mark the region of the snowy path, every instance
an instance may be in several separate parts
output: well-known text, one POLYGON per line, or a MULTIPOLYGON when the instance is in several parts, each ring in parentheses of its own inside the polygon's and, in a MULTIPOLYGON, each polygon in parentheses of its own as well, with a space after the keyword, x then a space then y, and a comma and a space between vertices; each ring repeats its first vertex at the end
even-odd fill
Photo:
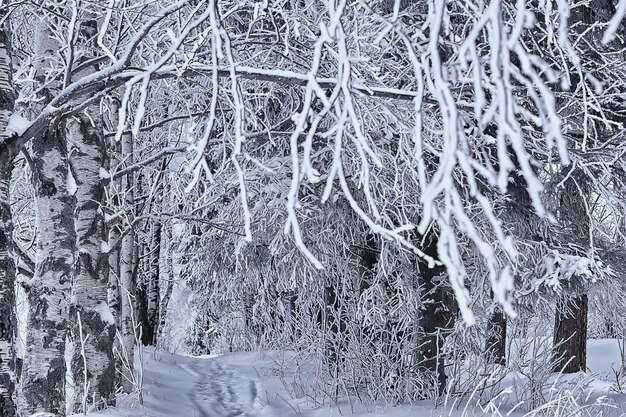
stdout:
POLYGON ((222 364, 219 357, 204 357, 200 358, 180 356, 147 348, 144 352, 144 406, 138 405, 136 394, 118 400, 118 408, 91 414, 89 416, 127 417, 261 417, 264 413, 258 413, 257 386, 255 380, 236 374, 228 364, 222 364))
MULTIPOLYGON (((368 411, 357 405, 353 415, 347 402, 342 402, 343 412, 327 407, 317 408, 305 398, 291 398, 281 380, 272 370, 275 366, 274 360, 266 357, 260 359, 257 353, 238 353, 219 356, 188 357, 148 348, 143 351, 144 375, 144 405, 138 405, 136 394, 119 398, 117 407, 96 413, 90 413, 89 417, 336 417, 344 414, 356 417, 439 417, 438 413, 432 413, 430 405, 399 407, 392 408, 371 406, 368 411)), ((288 373, 296 369, 287 363, 284 372, 288 373)), ((285 383, 291 381, 287 375, 285 383)))
POLYGON ((255 417, 256 385, 255 381, 236 375, 228 365, 221 363, 220 358, 198 358, 178 356, 160 352, 148 351, 145 356, 145 408, 149 415, 156 417, 177 415, 195 417, 255 417))
POLYGON ((189 363, 180 366, 194 378, 194 389, 188 392, 187 396, 197 409, 198 415, 204 417, 223 416, 227 417, 254 416, 253 408, 256 397, 256 382, 248 381, 249 390, 248 394, 242 389, 245 382, 235 376, 231 369, 226 368, 215 359, 203 359, 201 372, 196 371, 189 363), (242 394, 247 394, 246 398, 242 398, 242 394))
MULTIPOLYGON (((291 397, 288 392, 295 381, 301 383, 309 378, 313 371, 310 367, 290 362, 289 355, 276 352, 270 355, 261 355, 254 353, 235 353, 222 356, 188 357, 146 348, 143 353, 144 373, 144 405, 138 405, 136 394, 119 398, 117 407, 88 415, 92 417, 336 417, 342 415, 358 417, 465 417, 510 415, 510 417, 530 417, 522 407, 509 414, 504 413, 520 400, 513 395, 501 414, 486 414, 471 407, 466 411, 463 403, 434 409, 431 401, 425 401, 412 405, 393 407, 383 404, 368 404, 367 409, 353 399, 351 404, 344 399, 340 402, 341 410, 327 406, 317 408, 303 395, 291 397), (279 373, 276 364, 282 364, 279 373)), ((620 361, 618 345, 615 340, 594 340, 588 344, 588 365, 597 377, 590 379, 588 388, 594 390, 575 400, 585 409, 587 402, 592 403, 600 396, 607 396, 614 407, 603 408, 604 417, 626 417, 626 394, 617 394, 611 391, 611 368, 620 361)), ((516 373, 512 373, 502 381, 503 388, 510 388, 516 373)), ((560 412, 557 417, 571 417, 568 412, 560 412)), ((599 414, 592 412, 583 415, 595 416, 599 414)), ((524 383, 521 378, 516 384, 524 383)))

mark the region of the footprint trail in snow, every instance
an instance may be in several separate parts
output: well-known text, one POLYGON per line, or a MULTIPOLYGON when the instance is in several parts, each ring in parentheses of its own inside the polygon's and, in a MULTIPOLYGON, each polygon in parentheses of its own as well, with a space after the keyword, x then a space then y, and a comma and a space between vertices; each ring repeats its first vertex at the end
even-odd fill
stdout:
POLYGON ((189 399, 197 408, 200 417, 222 416, 227 417, 254 417, 253 408, 256 397, 256 385, 254 381, 248 381, 249 388, 247 394, 243 388, 246 381, 237 380, 232 370, 226 368, 216 359, 209 360, 205 359, 203 363, 204 372, 199 373, 186 364, 181 367, 191 374, 195 379, 194 389, 188 392, 189 399))
POLYGON ((144 385, 143 392, 144 402, 143 406, 137 404, 137 395, 118 399, 118 407, 88 415, 95 417, 246 417, 261 417, 259 402, 257 398, 257 386, 255 381, 245 376, 237 375, 229 365, 220 363, 220 357, 193 357, 181 356, 148 348, 143 353, 144 361, 144 385))

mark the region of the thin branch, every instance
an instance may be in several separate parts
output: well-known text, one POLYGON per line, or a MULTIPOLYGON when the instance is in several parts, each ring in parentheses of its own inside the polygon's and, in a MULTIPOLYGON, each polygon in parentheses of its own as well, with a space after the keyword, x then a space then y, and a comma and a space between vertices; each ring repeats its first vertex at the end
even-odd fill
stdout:
POLYGON ((172 147, 163 149, 154 155, 148 158, 134 164, 122 170, 113 173, 111 177, 103 179, 103 183, 106 184, 110 182, 112 177, 113 181, 129 174, 137 171, 143 167, 162 158, 172 154, 184 152, 187 150, 187 146, 179 146, 177 147, 172 147))

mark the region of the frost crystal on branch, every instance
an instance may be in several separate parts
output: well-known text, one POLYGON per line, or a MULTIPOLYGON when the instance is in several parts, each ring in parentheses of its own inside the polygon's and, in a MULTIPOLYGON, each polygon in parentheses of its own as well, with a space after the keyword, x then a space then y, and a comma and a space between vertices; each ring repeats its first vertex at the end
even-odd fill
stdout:
MULTIPOLYGON (((469 278, 461 240, 467 239, 483 258, 495 297, 509 315, 514 315, 510 297, 517 258, 514 239, 503 228, 497 206, 512 180, 522 181, 537 216, 551 218, 542 201, 543 186, 539 166, 544 163, 569 164, 570 157, 560 100, 561 88, 571 88, 571 68, 582 69, 578 46, 571 40, 568 23, 573 12, 567 1, 549 2, 448 2, 437 0, 428 3, 384 2, 320 2, 306 8, 296 2, 271 2, 262 8, 227 2, 178 3, 155 12, 156 17, 130 42, 126 54, 113 53, 100 32, 97 43, 106 56, 119 55, 110 66, 121 68, 113 77, 125 83, 117 139, 130 123, 132 135, 138 135, 144 120, 149 117, 150 88, 173 79, 181 86, 198 86, 207 94, 201 97, 182 94, 175 105, 190 112, 184 139, 188 144, 191 178, 187 192, 199 184, 203 174, 212 182, 230 170, 236 172, 245 241, 254 241, 255 194, 249 184, 268 173, 257 170, 289 155, 289 189, 283 198, 288 215, 283 226, 301 252, 318 269, 324 266, 306 241, 316 230, 303 227, 303 198, 326 202, 334 195, 344 199, 371 230, 424 258, 431 265, 444 264, 465 320, 473 322, 466 286, 469 278), (440 236, 436 257, 425 254, 415 237, 434 227, 440 236), (132 55, 139 46, 151 41, 164 43, 167 47, 135 60, 132 55), (176 16, 189 22, 182 26, 165 27, 176 16), (122 67, 136 60, 142 71, 122 67), (132 115, 128 113, 131 98, 137 96, 132 115), (281 97, 276 104, 261 97, 281 97)), ((616 22, 612 19, 605 34, 614 33, 616 22)), ((108 13, 105 19, 108 26, 113 17, 108 13)))

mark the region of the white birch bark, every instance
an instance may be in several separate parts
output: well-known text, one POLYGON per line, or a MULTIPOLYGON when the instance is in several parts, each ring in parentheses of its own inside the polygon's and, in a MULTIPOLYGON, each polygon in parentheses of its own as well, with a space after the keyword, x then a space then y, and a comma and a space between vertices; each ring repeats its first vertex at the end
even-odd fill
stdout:
MULTIPOLYGON (((111 310, 114 316, 116 328, 121 328, 121 297, 119 285, 120 269, 120 254, 119 247, 111 250, 108 257, 109 261, 109 277, 108 302, 111 310)), ((116 244, 121 237, 118 227, 115 226, 110 228, 109 232, 108 245, 110 249, 116 244)))
MULTIPOLYGON (((115 327, 117 331, 121 331, 121 304, 120 265, 120 248, 118 244, 122 237, 120 224, 117 222, 109 227, 108 244, 109 249, 108 260, 109 265, 108 296, 109 307, 113 313, 115 321, 115 327)), ((121 180, 110 178, 109 189, 110 203, 116 208, 120 206, 119 200, 121 197, 121 180)), ((119 353, 122 351, 120 343, 120 339, 116 336, 113 348, 116 371, 116 385, 121 385, 121 377, 120 372, 124 366, 123 362, 119 353)), ((120 163, 120 143, 111 136, 109 144, 109 152, 110 168, 118 167, 120 163)), ((105 120, 105 125, 108 129, 112 130, 117 127, 117 113, 114 111, 110 113, 110 118, 105 120)), ((115 110, 114 102, 111 107, 111 110, 115 110)))
MULTIPOLYGON (((35 192, 35 205, 37 233, 37 245, 34 277, 26 286, 29 313, 27 318, 26 351, 23 364, 20 390, 18 398, 19 415, 27 415, 45 411, 64 416, 66 411, 65 384, 66 365, 65 360, 65 348, 69 301, 76 240, 73 218, 74 199, 69 190, 71 186, 65 138, 65 121, 55 121, 48 125, 44 133, 33 141, 33 184, 35 192)), ((55 65, 59 46, 44 23, 36 33, 34 66, 36 70, 36 78, 44 87, 39 91, 41 99, 40 106, 44 106, 60 87, 60 82, 48 80, 48 69, 55 65)))
MULTIPOLYGON (((7 150, 0 143, 0 283, 0 415, 10 417, 15 416, 15 407, 13 395, 15 387, 15 377, 14 373, 15 365, 14 348, 16 323, 15 304, 15 265, 12 255, 12 240, 13 224, 9 200, 9 183, 11 176, 12 162, 7 154, 7 150)), ((2 126, 0 121, 0 130, 2 126)))
MULTIPOLYGON (((120 226, 116 223, 109 228, 108 242, 109 252, 108 258, 109 264, 109 293, 108 297, 109 305, 114 315, 116 322, 116 328, 121 328, 120 315, 121 317, 121 297, 119 284, 120 274, 120 250, 117 244, 121 236, 120 226)), ((109 144, 109 159, 111 167, 118 166, 119 162, 119 144, 112 137, 109 144)), ((116 208, 119 204, 119 200, 120 196, 119 191, 121 185, 120 180, 111 180, 109 187, 109 195, 113 197, 113 202, 116 208)))
POLYGON ((144 345, 156 345, 157 330, 159 322, 160 292, 160 263, 162 226, 160 222, 153 222, 151 226, 151 243, 149 261, 149 279, 147 291, 147 313, 146 322, 144 325, 144 345))
POLYGON ((27 296, 29 311, 27 320, 26 351, 23 364, 19 402, 21 416, 46 411, 65 416, 65 379, 66 367, 64 359, 66 331, 68 323, 68 308, 76 239, 73 220, 74 200, 68 191, 69 181, 67 155, 64 139, 65 128, 62 124, 49 127, 45 137, 38 138, 33 145, 34 167, 33 177, 35 193, 36 226, 38 231, 34 279, 27 285, 27 296))
MULTIPOLYGON (((129 173, 121 180, 124 191, 124 206, 127 214, 128 224, 126 225, 129 229, 122 239, 120 250, 120 265, 119 269, 121 298, 121 330, 122 348, 127 360, 127 366, 122 368, 122 386, 125 392, 131 392, 133 388, 133 368, 135 339, 134 312, 134 302, 136 284, 134 277, 135 255, 134 257, 135 235, 131 225, 135 200, 134 195, 134 173, 129 173)), ((121 136, 122 159, 126 162, 126 166, 131 166, 134 161, 134 153, 132 137, 129 133, 121 136)))
POLYGON ((165 278, 164 287, 161 291, 163 294, 159 302, 159 321, 156 338, 160 345, 161 344, 161 340, 166 322, 167 312, 173 289, 174 278, 173 267, 174 246, 173 241, 173 234, 171 226, 171 223, 165 225, 163 232, 166 244, 161 247, 162 251, 161 260, 165 278))
POLYGON ((98 122, 97 108, 90 108, 91 112, 89 117, 83 114, 70 118, 67 123, 68 140, 73 149, 70 162, 76 185, 76 203, 75 222, 77 246, 77 252, 73 278, 70 326, 75 348, 71 363, 76 395, 74 399, 73 412, 80 412, 102 408, 113 403, 115 388, 115 370, 112 347, 115 336, 115 320, 108 304, 108 259, 103 250, 107 235, 102 207, 105 195, 100 175, 101 170, 107 166, 107 154, 102 131, 102 124, 98 122), (85 341, 81 343, 81 332, 85 341))

